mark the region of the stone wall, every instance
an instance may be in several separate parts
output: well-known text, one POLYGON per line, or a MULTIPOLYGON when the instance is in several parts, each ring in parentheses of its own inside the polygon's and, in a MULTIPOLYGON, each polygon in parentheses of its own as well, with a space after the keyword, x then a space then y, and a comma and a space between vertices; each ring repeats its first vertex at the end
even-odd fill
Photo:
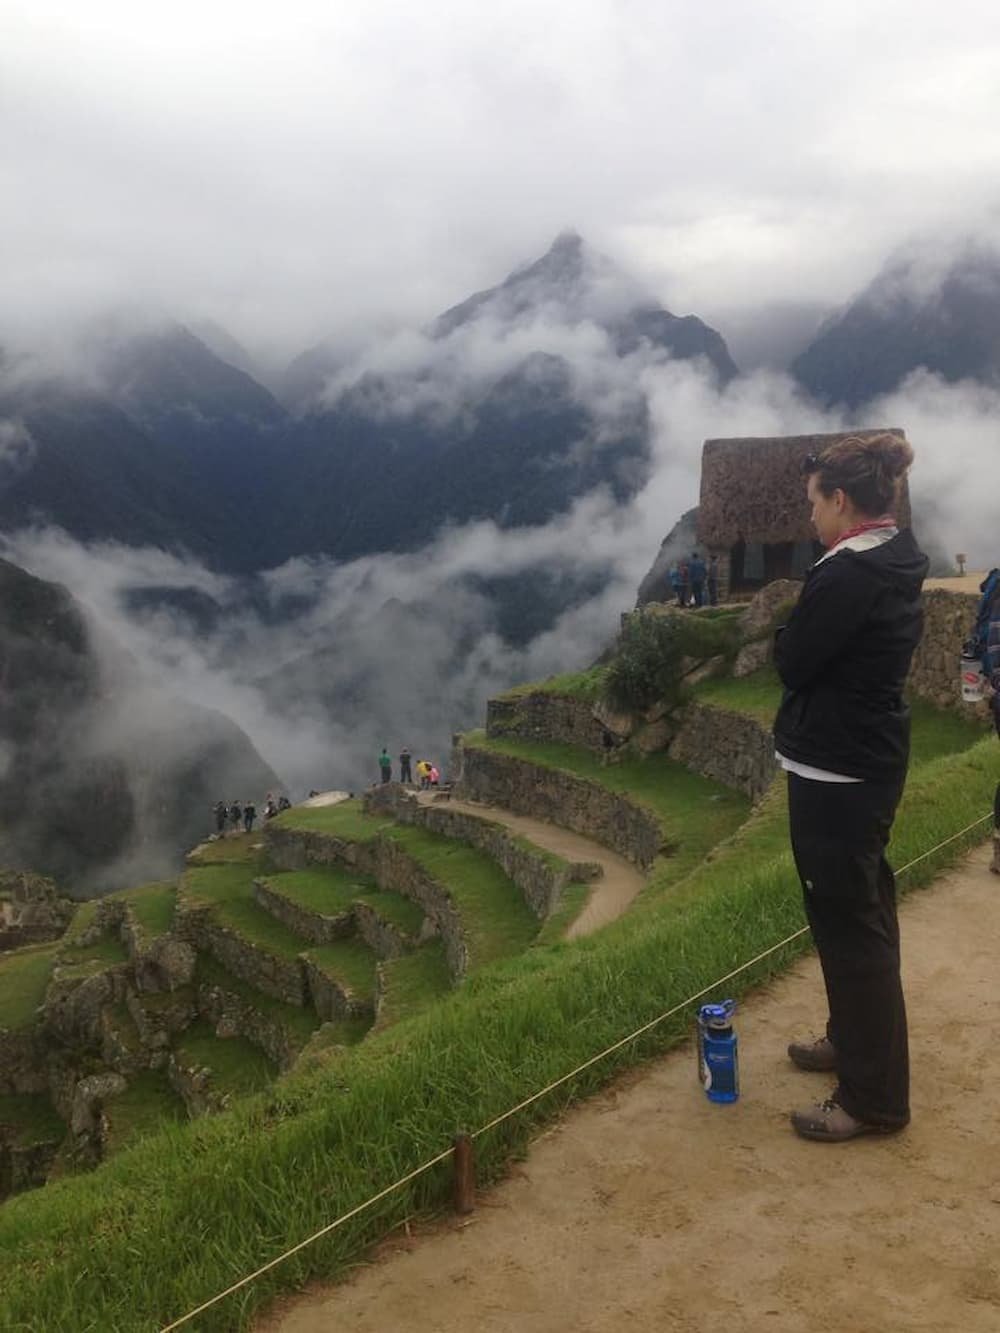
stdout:
POLYGON ((46 1069, 46 1046, 42 1035, 37 1025, 26 1029, 12 1030, 0 1029, 0 1095, 39 1093, 48 1091, 48 1077, 46 1069))
POLYGON ((380 960, 397 957, 413 949, 424 940, 436 934, 436 928, 425 916, 424 923, 427 929, 420 932, 419 938, 415 939, 387 920, 362 899, 354 904, 354 919, 359 936, 380 960))
POLYGON ((282 827, 266 829, 265 837, 271 858, 282 868, 301 868, 311 864, 347 865, 374 879, 380 889, 396 892, 419 904, 435 929, 445 940, 446 955, 453 977, 458 978, 464 975, 468 965, 467 948, 459 914, 446 888, 435 880, 386 834, 380 833, 368 843, 355 843, 320 832, 282 827))
POLYGON ((325 1022, 342 1017, 374 1017, 373 1001, 361 999, 342 983, 330 977, 307 956, 303 961, 312 1004, 320 1018, 325 1022))
POLYGON ((275 954, 256 945, 229 928, 213 920, 210 914, 196 908, 192 912, 180 897, 178 903, 179 926, 186 938, 198 951, 210 953, 234 976, 275 999, 302 1007, 308 1003, 308 991, 301 958, 290 958, 275 954))
POLYGON ((945 588, 934 588, 923 593, 924 623, 923 636, 912 661, 909 683, 910 690, 938 707, 959 710, 967 717, 981 719, 986 726, 991 715, 988 703, 968 704, 962 702, 959 664, 962 644, 967 639, 979 605, 979 595, 953 592, 945 588))
POLYGON ((654 813, 588 779, 468 744, 462 747, 462 779, 455 793, 459 796, 495 804, 518 813, 530 815, 573 830, 606 845, 645 870, 664 848, 664 836, 654 813))
POLYGON ((414 796, 399 787, 383 796, 387 788, 376 788, 372 795, 372 807, 389 811, 398 822, 414 825, 481 850, 497 864, 519 889, 530 910, 542 920, 553 911, 566 884, 570 882, 587 882, 600 876, 601 867, 593 863, 570 863, 558 858, 550 857, 526 844, 500 824, 488 818, 449 808, 446 804, 425 805, 418 802, 414 796))
POLYGON ((486 733, 489 738, 511 737, 540 741, 552 741, 576 745, 598 751, 603 749, 604 725, 595 714, 593 701, 541 690, 528 693, 504 696, 489 700, 487 704, 486 733))
POLYGON ((246 1038, 260 1048, 283 1073, 293 1065, 298 1052, 298 1047, 280 1020, 266 1015, 240 996, 222 986, 203 982, 198 985, 196 991, 198 1013, 212 1023, 219 1038, 238 1036, 246 1038))
POLYGON ((349 908, 333 916, 307 909, 286 896, 269 884, 265 877, 253 881, 253 894, 256 901, 264 910, 296 934, 314 943, 323 944, 350 936, 354 933, 354 912, 349 908))
POLYGON ((670 757, 685 765, 690 770, 742 791, 753 800, 759 799, 769 787, 777 770, 772 733, 769 729, 746 715, 700 704, 690 704, 685 708, 681 726, 669 748, 670 757))

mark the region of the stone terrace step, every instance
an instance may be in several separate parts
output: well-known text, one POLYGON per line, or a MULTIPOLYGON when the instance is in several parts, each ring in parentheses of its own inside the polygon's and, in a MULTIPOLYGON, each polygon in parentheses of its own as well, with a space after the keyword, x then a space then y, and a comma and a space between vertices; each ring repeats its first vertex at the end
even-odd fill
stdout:
POLYGON ((379 891, 372 880, 342 868, 324 865, 259 877, 254 882, 254 896, 259 905, 296 933, 317 944, 324 944, 358 934, 379 957, 390 957, 414 947, 433 930, 419 905, 398 894, 379 891))
POLYGON ((443 936, 453 977, 525 949, 536 937, 539 925, 512 882, 485 853, 418 827, 401 826, 384 817, 365 814, 359 801, 348 801, 328 808, 288 811, 268 826, 267 839, 269 854, 279 865, 347 864, 373 876, 381 889, 402 895, 418 903, 443 936))

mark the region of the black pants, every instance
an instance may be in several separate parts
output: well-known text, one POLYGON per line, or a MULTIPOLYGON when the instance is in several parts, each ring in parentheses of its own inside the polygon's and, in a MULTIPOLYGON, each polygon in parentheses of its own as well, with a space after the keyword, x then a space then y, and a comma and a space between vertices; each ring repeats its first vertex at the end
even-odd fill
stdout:
POLYGON ((409 760, 401 760, 400 783, 412 783, 411 765, 409 760))
POLYGON ((909 1121, 909 1069, 906 1012, 900 977, 900 953, 894 876, 884 854, 903 783, 830 784, 788 774, 791 847, 803 889, 805 909, 820 958, 829 1006, 828 1036, 837 1050, 839 1084, 835 1096, 848 1113, 866 1122, 897 1127, 909 1121))

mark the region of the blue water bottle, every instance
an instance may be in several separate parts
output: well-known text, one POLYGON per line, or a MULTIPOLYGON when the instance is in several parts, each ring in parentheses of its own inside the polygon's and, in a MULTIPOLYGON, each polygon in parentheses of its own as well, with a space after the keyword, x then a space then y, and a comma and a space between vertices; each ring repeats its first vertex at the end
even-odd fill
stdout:
POLYGON ((735 1001, 730 999, 718 1004, 701 1005, 698 1016, 699 1078, 710 1101, 730 1104, 739 1098, 738 1042, 732 1026, 732 1019, 736 1006, 735 1001))

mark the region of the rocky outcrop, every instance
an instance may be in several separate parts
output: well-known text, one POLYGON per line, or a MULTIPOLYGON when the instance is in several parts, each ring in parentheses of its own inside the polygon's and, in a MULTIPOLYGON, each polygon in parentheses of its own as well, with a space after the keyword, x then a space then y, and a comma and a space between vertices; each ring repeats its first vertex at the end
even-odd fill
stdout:
POLYGON ((58 895, 55 884, 49 879, 31 873, 16 871, 0 871, 0 952, 30 944, 46 942, 60 938, 67 927, 75 909, 71 901, 58 895))
POLYGON ((539 741, 552 741, 579 746, 601 752, 607 727, 595 713, 594 701, 543 690, 535 690, 525 693, 510 694, 489 700, 487 704, 486 731, 488 739, 510 737, 539 741))
POLYGON ((48 1075, 46 1070, 47 1046, 40 1028, 36 1025, 30 1028, 13 1031, 0 1028, 0 1095, 10 1095, 40 1093, 48 1090, 48 1075))
POLYGON ((744 792, 753 800, 759 799, 768 788, 777 770, 772 732, 760 723, 744 714, 700 704, 689 704, 684 712, 682 724, 669 749, 670 756, 693 771, 744 792))
POLYGON ((20 1142, 11 1134, 6 1133, 0 1124, 0 1202, 9 1196, 46 1184, 52 1165, 61 1145, 61 1139, 24 1142, 20 1142))
POLYGON ((455 794, 543 819, 573 830, 612 848, 645 870, 665 848, 663 832, 654 813, 593 781, 558 769, 545 767, 488 749, 467 744, 462 746, 462 778, 455 794))

